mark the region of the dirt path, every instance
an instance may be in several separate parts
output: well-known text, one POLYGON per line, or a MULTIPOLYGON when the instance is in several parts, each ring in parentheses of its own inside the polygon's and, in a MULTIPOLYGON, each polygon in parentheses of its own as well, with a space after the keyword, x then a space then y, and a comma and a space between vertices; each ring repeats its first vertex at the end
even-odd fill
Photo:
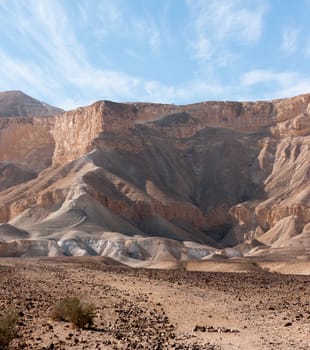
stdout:
POLYGON ((240 274, 236 273, 209 273, 189 272, 181 270, 136 270, 118 267, 106 266, 103 261, 92 259, 0 259, 0 310, 5 310, 13 304, 20 314, 19 320, 20 336, 12 345, 12 349, 182 349, 309 349, 310 329, 310 276, 289 276, 265 273, 240 274), (50 310, 61 298, 73 295, 95 304, 96 310, 95 329, 77 331, 68 324, 54 321, 50 319, 50 310))

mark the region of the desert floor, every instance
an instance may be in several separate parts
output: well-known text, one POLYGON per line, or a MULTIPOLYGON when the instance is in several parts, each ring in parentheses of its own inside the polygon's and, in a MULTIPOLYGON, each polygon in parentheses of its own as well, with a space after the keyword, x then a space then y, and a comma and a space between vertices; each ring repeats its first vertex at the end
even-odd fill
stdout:
POLYGON ((13 306, 19 313, 19 337, 11 345, 11 349, 189 349, 310 349, 310 276, 283 275, 261 271, 254 271, 245 273, 201 272, 186 271, 182 269, 170 270, 154 270, 132 269, 119 266, 111 266, 110 261, 102 258, 56 258, 10 259, 0 258, 0 312, 13 306), (77 296, 86 302, 92 302, 96 307, 95 323, 93 329, 77 330, 67 323, 53 321, 50 316, 51 309, 64 296, 77 296))

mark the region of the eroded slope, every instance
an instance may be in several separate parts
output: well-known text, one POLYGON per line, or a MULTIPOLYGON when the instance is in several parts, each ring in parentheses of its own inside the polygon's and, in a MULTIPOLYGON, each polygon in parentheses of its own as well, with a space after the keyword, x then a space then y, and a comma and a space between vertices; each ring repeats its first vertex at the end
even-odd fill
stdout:
MULTIPOLYGON (((10 226, 0 226, 3 240, 18 236, 18 230, 24 231, 42 247, 42 254, 61 255, 107 255, 130 264, 141 261, 148 264, 161 260, 177 261, 192 258, 201 259, 210 256, 232 257, 240 255, 263 255, 271 251, 291 252, 292 244, 295 248, 293 255, 306 256, 309 252, 310 190, 309 181, 310 177, 309 94, 290 99, 256 103, 210 102, 185 106, 146 104, 118 104, 110 102, 100 102, 51 118, 44 128, 46 136, 34 138, 39 145, 32 146, 32 153, 44 149, 44 141, 52 145, 53 153, 33 159, 48 159, 53 164, 35 179, 0 193, 0 218, 3 223, 9 222, 10 226), (149 236, 162 238, 149 240, 149 236)), ((11 254, 40 254, 40 249, 24 249, 26 243, 11 249, 11 254)), ((9 139, 0 135, 0 142, 9 144, 9 139)), ((33 122, 35 127, 43 123, 33 122)), ((6 243, 4 250, 12 243, 6 243)), ((25 156, 18 158, 21 163, 25 156)), ((8 127, 3 128, 8 134, 8 127)))

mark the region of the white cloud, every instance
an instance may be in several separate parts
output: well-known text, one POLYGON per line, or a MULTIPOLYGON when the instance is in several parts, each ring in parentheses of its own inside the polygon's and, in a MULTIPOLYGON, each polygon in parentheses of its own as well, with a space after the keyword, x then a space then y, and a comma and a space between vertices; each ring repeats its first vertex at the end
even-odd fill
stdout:
POLYGON ((307 78, 300 77, 293 82, 292 82, 286 86, 281 87, 283 88, 277 91, 277 98, 291 97, 294 96, 307 93, 310 93, 310 79, 308 78, 307 78))
POLYGON ((210 61, 213 55, 213 49, 210 40, 203 35, 201 35, 197 40, 197 41, 193 43, 192 48, 193 46, 194 52, 193 57, 199 60, 204 61, 210 61))
POLYGON ((103 42, 110 34, 115 35, 140 40, 150 47, 153 52, 156 52, 160 50, 161 42, 161 33, 158 26, 152 17, 146 13, 143 17, 135 15, 135 13, 129 11, 126 7, 126 3, 120 0, 101 0, 98 2, 93 2, 85 0, 82 2, 78 2, 77 4, 79 12, 83 22, 89 26, 95 35, 96 39, 103 42))
MULTIPOLYGON (((124 98, 131 99, 138 95, 137 90, 139 86, 139 78, 130 76, 121 72, 99 69, 91 65, 84 48, 79 42, 72 27, 70 26, 68 16, 61 4, 55 0, 41 2, 28 0, 23 3, 19 0, 17 4, 26 6, 16 6, 15 11, 16 20, 20 25, 20 35, 35 43, 30 48, 41 63, 33 62, 22 62, 5 53, 0 51, 1 65, 0 69, 2 86, 14 84, 34 93, 39 90, 55 100, 55 89, 59 95, 69 86, 82 92, 81 100, 85 100, 85 95, 92 99, 101 96, 106 96, 111 99, 117 99, 121 96, 124 98), (25 13, 31 15, 25 18, 25 13), (29 4, 29 12, 27 7, 29 4)), ((60 107, 71 105, 73 101, 59 100, 60 107)))
POLYGON ((201 0, 187 0, 191 15, 191 24, 196 34, 192 47, 194 51, 193 56, 198 59, 203 60, 211 60, 218 53, 227 51, 225 47, 228 41, 243 44, 252 44, 258 41, 261 36, 263 28, 263 19, 268 7, 262 2, 257 4, 257 6, 252 6, 249 2, 238 0, 221 0, 223 1, 211 0, 207 1, 201 0))
POLYGON ((279 72, 268 70, 259 69, 247 72, 241 76, 240 80, 241 86, 249 88, 254 87, 259 84, 265 86, 265 98, 268 99, 289 97, 310 92, 310 79, 296 72, 290 71, 285 71, 279 72))
POLYGON ((146 19, 136 18, 132 17, 130 27, 131 32, 134 32, 136 37, 138 37, 145 41, 149 47, 150 47, 153 52, 157 52, 160 50, 161 44, 161 36, 160 32, 155 23, 152 19, 148 18, 146 19))
POLYGON ((258 70, 253 70, 246 73, 241 76, 241 83, 243 86, 250 87, 259 84, 267 84, 273 82, 283 85, 290 84, 290 82, 295 81, 298 77, 297 73, 293 72, 274 72, 269 70, 257 69, 258 70))
POLYGON ((202 100, 213 99, 211 98, 222 96, 224 98, 227 86, 224 88, 223 86, 197 79, 189 81, 185 84, 178 86, 167 86, 160 83, 156 81, 149 81, 144 83, 144 89, 146 93, 144 100, 150 99, 155 102, 170 103, 177 100, 182 102, 183 104, 191 102, 198 99, 202 100))
MULTIPOLYGON (((35 96, 40 96, 42 93, 57 105, 66 109, 75 107, 101 98, 116 100, 144 100, 170 103, 179 100, 190 102, 198 96, 204 99, 222 92, 222 88, 215 84, 210 84, 197 80, 190 81, 180 86, 166 85, 156 81, 149 81, 117 71, 97 68, 90 63, 85 49, 79 42, 65 9, 60 2, 55 0, 40 2, 28 0, 23 2, 19 0, 16 5, 14 16, 19 25, 20 35, 28 50, 31 50, 36 59, 30 62, 22 62, 0 50, 0 58, 1 62, 0 71, 1 83, 4 88, 13 84, 20 89, 24 89, 35 96), (67 89, 73 91, 70 98, 66 94, 67 89), (39 59, 40 64, 36 64, 39 59)), ((153 50, 158 50, 160 46, 160 37, 154 25, 141 20, 136 22, 134 29, 140 31, 141 35, 148 37, 153 50)))
POLYGON ((26 63, 18 59, 15 59, 7 55, 4 51, 0 49, 0 59, 1 63, 0 68, 1 85, 3 90, 10 89, 14 85, 18 90, 22 86, 24 90, 31 92, 38 96, 41 94, 48 96, 52 99, 56 97, 54 93, 57 83, 52 79, 49 76, 44 70, 37 65, 32 63, 26 63))
MULTIPOLYGON (((122 12, 122 8, 117 0, 112 1, 108 0, 101 0, 98 4, 98 8, 96 9, 97 15, 100 21, 102 28, 107 32, 118 30, 121 28, 127 30, 125 27, 125 23, 124 19, 126 18, 124 13, 122 12)), ((87 1, 88 5, 91 2, 87 1)))
MULTIPOLYGON (((248 2, 237 0, 209 1, 187 0, 192 11, 195 39, 192 45, 193 54, 197 60, 207 62, 196 76, 198 79, 190 79, 176 85, 162 83, 156 80, 148 80, 120 71, 95 66, 78 34, 76 25, 62 0, 11 0, 7 2, 0 0, 0 4, 10 4, 10 13, 0 12, 0 23, 6 20, 5 25, 12 26, 18 39, 20 49, 30 53, 27 57, 17 58, 0 47, 0 87, 5 89, 15 86, 36 97, 46 96, 48 102, 64 108, 71 108, 103 98, 119 101, 139 100, 172 103, 189 103, 196 100, 225 99, 247 94, 252 98, 250 93, 259 84, 266 88, 267 98, 286 96, 310 90, 310 81, 302 77, 296 72, 278 72, 266 69, 258 69, 247 72, 240 77, 240 84, 220 83, 213 74, 213 64, 218 67, 230 65, 236 58, 236 53, 228 48, 231 41, 249 45, 260 39, 263 28, 263 17, 267 6, 259 4, 251 8, 248 2), (206 9, 213 9, 211 15, 206 9), (18 25, 13 24, 12 18, 18 25), (245 22, 249 21, 247 28, 245 22)), ((117 0, 99 2, 106 10, 104 17, 107 21, 101 26, 103 39, 111 31, 123 29, 132 32, 134 39, 144 41, 151 51, 158 53, 162 45, 162 32, 152 18, 138 18, 132 15, 126 20, 117 0)), ((76 10, 80 15, 83 22, 92 25, 88 7, 89 2, 85 0, 76 10)), ((142 62, 146 58, 139 56, 139 51, 135 51, 128 40, 128 48, 123 48, 124 53, 142 62)))
POLYGON ((299 30, 295 28, 286 28, 283 33, 282 38, 282 50, 288 54, 292 54, 296 53, 299 30))

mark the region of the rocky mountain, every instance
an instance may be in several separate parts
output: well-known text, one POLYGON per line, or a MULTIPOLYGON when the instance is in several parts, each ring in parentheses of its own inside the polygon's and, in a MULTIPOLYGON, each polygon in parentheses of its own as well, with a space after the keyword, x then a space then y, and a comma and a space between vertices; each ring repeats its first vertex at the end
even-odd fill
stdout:
POLYGON ((54 107, 43 102, 37 100, 27 95, 20 91, 14 91, 10 91, 0 92, 0 118, 5 117, 24 117, 29 116, 38 117, 55 115, 63 112, 63 110, 59 108, 54 107))
POLYGON ((98 255, 107 256, 133 266, 160 266, 164 263, 173 265, 189 260, 226 259, 241 257, 252 259, 309 259, 310 245, 310 94, 267 102, 207 102, 181 106, 149 103, 117 103, 102 101, 48 118, 30 117, 0 119, 0 213, 0 256, 45 255, 98 255))
POLYGON ((17 184, 37 177, 39 172, 51 164, 53 149, 49 147, 52 140, 49 131, 50 116, 63 113, 63 110, 39 101, 27 95, 20 91, 6 91, 0 93, 0 191, 17 184))

